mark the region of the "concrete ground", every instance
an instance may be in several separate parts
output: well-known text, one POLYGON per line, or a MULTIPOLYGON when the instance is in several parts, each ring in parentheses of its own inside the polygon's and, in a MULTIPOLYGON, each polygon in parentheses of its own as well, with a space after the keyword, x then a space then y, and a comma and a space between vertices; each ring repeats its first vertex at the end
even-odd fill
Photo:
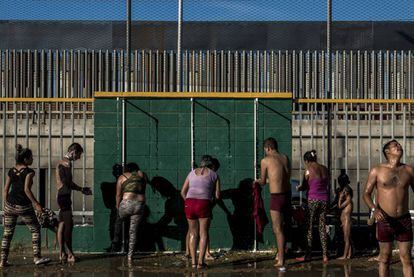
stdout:
MULTIPOLYGON (((275 276, 279 277, 310 276, 334 277, 339 276, 359 276, 363 277, 378 276, 378 264, 374 261, 367 261, 371 256, 361 256, 348 261, 331 260, 328 264, 324 265, 320 259, 305 263, 299 263, 292 259, 287 260, 287 272, 281 272, 273 266, 274 255, 267 253, 235 252, 221 252, 215 253, 217 259, 208 263, 208 268, 201 270, 192 270, 190 262, 181 254, 137 254, 130 265, 124 256, 118 255, 92 254, 79 254, 80 261, 72 265, 59 263, 56 254, 48 255, 54 260, 47 266, 33 266, 31 256, 21 254, 10 256, 11 267, 0 269, 0 277, 13 276, 33 276, 37 277, 44 276, 57 276, 61 277, 72 276, 126 276, 130 277, 137 276, 211 276, 275 276)), ((394 256, 394 261, 392 265, 392 276, 402 276, 401 265, 398 260, 398 256, 394 256)))

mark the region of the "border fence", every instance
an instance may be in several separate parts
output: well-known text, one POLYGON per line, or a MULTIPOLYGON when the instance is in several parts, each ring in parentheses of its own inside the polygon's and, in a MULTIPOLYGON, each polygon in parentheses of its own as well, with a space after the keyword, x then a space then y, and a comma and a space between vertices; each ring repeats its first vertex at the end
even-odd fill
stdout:
MULTIPOLYGON (((257 92, 290 91, 295 99, 312 99, 325 98, 327 88, 326 53, 322 51, 283 51, 279 50, 259 51, 182 51, 182 92, 257 92)), ((88 98, 92 98, 94 91, 126 91, 126 51, 119 50, 0 50, 0 97, 88 98)), ((331 54, 331 72, 332 94, 335 99, 408 99, 414 97, 414 57, 412 51, 392 51, 336 51, 331 54)), ((177 57, 175 51, 133 50, 131 58, 131 91, 154 92, 175 92, 177 87, 177 57)))

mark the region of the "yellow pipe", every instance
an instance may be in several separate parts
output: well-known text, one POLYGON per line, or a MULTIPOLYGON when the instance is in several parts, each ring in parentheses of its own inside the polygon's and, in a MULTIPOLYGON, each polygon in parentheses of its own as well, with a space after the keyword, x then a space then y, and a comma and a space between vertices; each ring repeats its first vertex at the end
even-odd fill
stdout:
POLYGON ((286 92, 254 92, 250 93, 246 92, 95 92, 95 98, 113 98, 117 97, 124 98, 163 98, 167 99, 172 98, 202 98, 241 99, 252 99, 256 98, 263 99, 288 99, 292 98, 292 93, 286 92))
POLYGON ((94 102, 94 98, 0 98, 0 102, 26 102, 37 103, 41 102, 45 103, 49 102, 50 103, 57 103, 61 102, 70 103, 83 103, 87 102, 89 103, 94 102))
POLYGON ((309 103, 313 104, 320 103, 344 104, 348 103, 351 104, 392 104, 396 103, 401 104, 414 104, 414 99, 298 99, 294 102, 301 103, 309 103))

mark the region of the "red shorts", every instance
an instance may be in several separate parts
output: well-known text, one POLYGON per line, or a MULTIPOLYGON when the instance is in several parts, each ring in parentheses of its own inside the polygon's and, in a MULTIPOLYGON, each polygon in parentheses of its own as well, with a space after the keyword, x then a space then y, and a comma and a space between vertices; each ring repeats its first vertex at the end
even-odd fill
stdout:
POLYGON ((204 199, 199 199, 187 198, 185 201, 185 212, 187 219, 212 218, 212 209, 210 200, 204 199))
POLYGON ((412 241, 413 237, 411 217, 409 213, 405 215, 397 218, 386 216, 384 221, 377 222, 377 238, 379 242, 391 242, 395 239, 400 242, 412 241))
POLYGON ((291 192, 287 192, 285 193, 271 193, 270 204, 270 210, 278 211, 279 212, 285 214, 291 214, 291 192))

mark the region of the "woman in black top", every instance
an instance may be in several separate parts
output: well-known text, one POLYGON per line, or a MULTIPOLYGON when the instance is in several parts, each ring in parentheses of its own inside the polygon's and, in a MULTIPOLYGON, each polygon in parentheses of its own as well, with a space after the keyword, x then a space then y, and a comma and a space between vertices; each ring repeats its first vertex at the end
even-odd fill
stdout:
POLYGON ((28 227, 32 234, 32 243, 34 255, 34 263, 37 265, 44 264, 50 262, 49 258, 41 258, 41 246, 40 227, 34 209, 41 214, 42 208, 40 204, 36 199, 31 190, 33 179, 35 172, 29 167, 33 161, 32 151, 28 148, 24 148, 20 145, 17 145, 16 166, 9 170, 4 191, 5 200, 4 215, 4 229, 3 238, 1 246, 1 254, 0 267, 9 266, 8 259, 10 245, 14 232, 18 217, 20 216, 22 220, 28 227))

